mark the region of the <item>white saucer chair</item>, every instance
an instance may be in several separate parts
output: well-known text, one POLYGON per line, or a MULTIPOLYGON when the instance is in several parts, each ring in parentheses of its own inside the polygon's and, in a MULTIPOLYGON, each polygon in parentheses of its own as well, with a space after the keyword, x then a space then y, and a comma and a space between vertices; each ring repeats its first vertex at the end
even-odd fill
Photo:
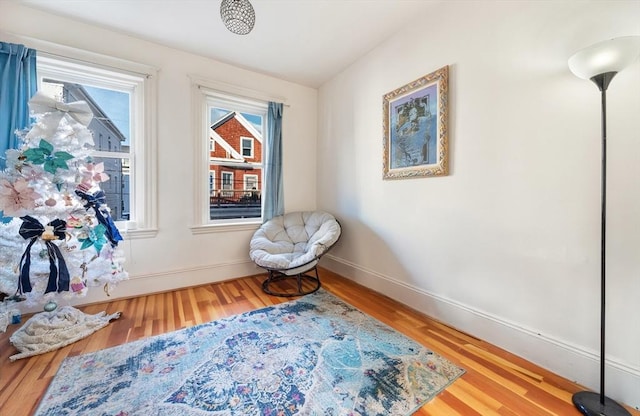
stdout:
POLYGON ((250 258, 259 266, 268 271, 268 278, 263 282, 262 287, 265 292, 272 295, 287 297, 305 295, 317 291, 321 286, 317 268, 319 260, 338 240, 341 234, 341 226, 332 214, 320 211, 289 212, 271 219, 263 224, 254 234, 250 243, 250 258), (294 279, 295 285, 287 284, 294 279), (313 271, 315 276, 309 273, 313 271))

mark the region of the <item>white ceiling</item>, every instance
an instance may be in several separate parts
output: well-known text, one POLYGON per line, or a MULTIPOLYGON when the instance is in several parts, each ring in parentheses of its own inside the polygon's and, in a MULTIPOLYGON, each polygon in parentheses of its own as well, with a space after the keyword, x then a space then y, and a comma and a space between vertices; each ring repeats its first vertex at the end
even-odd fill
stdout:
POLYGON ((219 14, 220 0, 14 0, 25 5, 127 34, 311 87, 318 87, 406 25, 412 22, 421 23, 415 17, 424 16, 427 10, 439 1, 433 0, 251 0, 256 13, 256 23, 252 33, 243 36, 233 34, 224 27, 219 14))

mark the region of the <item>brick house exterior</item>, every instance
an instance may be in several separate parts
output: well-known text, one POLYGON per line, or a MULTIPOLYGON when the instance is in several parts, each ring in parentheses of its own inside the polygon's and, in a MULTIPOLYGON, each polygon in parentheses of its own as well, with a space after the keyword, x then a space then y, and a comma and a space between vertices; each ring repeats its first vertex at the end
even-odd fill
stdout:
POLYGON ((211 199, 223 199, 228 202, 234 202, 250 200, 259 201, 262 187, 262 149, 263 139, 261 134, 240 113, 230 112, 212 125, 210 129, 210 171, 209 178, 211 199))

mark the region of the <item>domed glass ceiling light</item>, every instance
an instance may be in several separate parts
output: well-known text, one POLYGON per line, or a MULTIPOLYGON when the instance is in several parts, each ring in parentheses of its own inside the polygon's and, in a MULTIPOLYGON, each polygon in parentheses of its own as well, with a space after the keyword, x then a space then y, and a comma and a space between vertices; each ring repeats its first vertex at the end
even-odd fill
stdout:
POLYGON ((227 29, 233 33, 240 35, 245 35, 251 32, 255 23, 255 11, 249 0, 222 0, 220 8, 220 14, 223 22, 227 29))
POLYGON ((593 45, 579 51, 570 58, 568 63, 570 69, 577 77, 593 81, 601 92, 601 125, 602 141, 601 194, 601 297, 600 312, 601 316, 600 329, 600 393, 582 391, 573 395, 572 401, 584 416, 630 416, 629 412, 622 406, 605 395, 605 296, 606 280, 605 276, 606 210, 606 152, 607 148, 606 133, 606 92, 609 84, 616 74, 633 63, 640 55, 640 36, 627 36, 604 41, 593 45))

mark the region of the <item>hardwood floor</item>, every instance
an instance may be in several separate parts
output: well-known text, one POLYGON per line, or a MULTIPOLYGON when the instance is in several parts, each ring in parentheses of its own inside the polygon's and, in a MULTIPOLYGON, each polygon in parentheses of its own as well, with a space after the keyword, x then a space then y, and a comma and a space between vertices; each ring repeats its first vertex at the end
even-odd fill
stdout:
MULTIPOLYGON (((320 274, 324 288, 368 314, 393 327, 466 369, 466 373, 433 400, 425 405, 413 415, 422 416, 456 416, 491 415, 510 416, 581 415, 570 402, 572 394, 583 389, 578 385, 551 373, 494 346, 431 319, 386 297, 358 285, 322 268, 320 274)), ((9 336, 17 329, 17 325, 9 326, 7 333, 0 334, 0 415, 9 416, 32 415, 64 357, 78 355, 255 309, 289 300, 268 295, 261 291, 261 283, 265 276, 260 275, 235 280, 136 298, 91 305, 81 308, 88 313, 97 313, 104 310, 108 313, 122 312, 122 317, 91 336, 59 350, 10 363, 9 357, 17 351, 8 343, 9 336)), ((640 416, 640 412, 630 409, 631 415, 640 416)))

